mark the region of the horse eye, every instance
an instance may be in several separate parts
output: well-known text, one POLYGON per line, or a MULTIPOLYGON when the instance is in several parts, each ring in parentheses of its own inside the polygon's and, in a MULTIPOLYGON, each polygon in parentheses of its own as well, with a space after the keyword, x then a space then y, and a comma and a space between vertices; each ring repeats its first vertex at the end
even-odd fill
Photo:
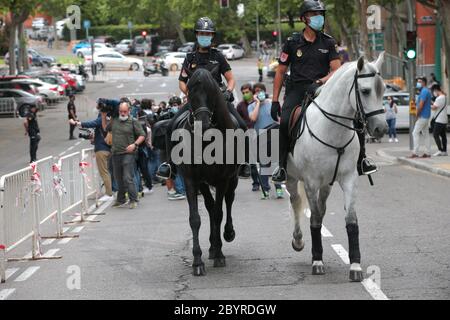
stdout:
POLYGON ((365 95, 369 95, 371 93, 371 89, 363 89, 362 88, 361 93, 365 95))

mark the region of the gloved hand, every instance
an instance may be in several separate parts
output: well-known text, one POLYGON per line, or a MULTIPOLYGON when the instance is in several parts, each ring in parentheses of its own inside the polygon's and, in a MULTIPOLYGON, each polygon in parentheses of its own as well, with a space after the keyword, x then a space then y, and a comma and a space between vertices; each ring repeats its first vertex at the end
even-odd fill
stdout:
POLYGON ((227 102, 232 102, 234 101, 234 97, 232 92, 228 90, 227 89, 224 93, 224 97, 227 102))
POLYGON ((279 119, 277 118, 281 116, 281 106, 279 102, 278 101, 274 101, 272 102, 271 111, 271 116, 274 121, 278 121, 279 119))
POLYGON ((311 97, 315 97, 316 95, 317 90, 322 86, 320 83, 315 82, 313 83, 312 83, 308 89, 307 94, 311 96, 311 97))

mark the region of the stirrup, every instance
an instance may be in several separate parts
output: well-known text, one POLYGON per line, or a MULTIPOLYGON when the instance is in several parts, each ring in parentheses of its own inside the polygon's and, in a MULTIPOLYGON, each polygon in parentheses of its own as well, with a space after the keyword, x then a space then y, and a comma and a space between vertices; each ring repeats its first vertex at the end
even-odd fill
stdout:
POLYGON ((275 171, 272 176, 272 181, 276 183, 285 183, 287 179, 287 174, 286 170, 282 167, 278 167, 275 171), (284 177, 283 175, 284 173, 284 177), (283 178, 285 179, 282 179, 283 178))
POLYGON ((171 167, 170 163, 165 162, 160 165, 155 175, 159 178, 165 180, 171 179, 173 176, 172 165, 171 167), (164 168, 162 167, 167 167, 169 168, 169 172, 168 176, 165 176, 161 174, 161 168, 164 168))
POLYGON ((363 158, 360 164, 361 175, 370 175, 377 172, 378 170, 378 168, 373 160, 369 158, 363 158), (366 172, 365 167, 365 165, 369 168, 366 172))

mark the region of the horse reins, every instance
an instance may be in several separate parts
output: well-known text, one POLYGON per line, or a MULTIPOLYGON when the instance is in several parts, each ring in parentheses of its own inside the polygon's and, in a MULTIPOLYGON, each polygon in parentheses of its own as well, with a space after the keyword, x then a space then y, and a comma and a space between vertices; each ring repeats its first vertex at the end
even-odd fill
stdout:
POLYGON ((329 186, 333 186, 336 179, 342 155, 345 153, 345 149, 351 144, 355 137, 356 131, 367 132, 367 126, 368 118, 384 113, 384 109, 379 109, 369 113, 365 113, 364 107, 362 101, 359 88, 358 79, 363 78, 370 78, 380 74, 378 73, 371 73, 359 75, 357 70, 354 77, 354 80, 349 92, 349 98, 354 87, 355 90, 356 108, 357 109, 355 118, 346 117, 329 113, 320 107, 314 99, 313 103, 327 119, 354 132, 351 139, 342 147, 336 147, 323 141, 314 134, 310 128, 307 120, 306 111, 305 114, 305 124, 311 136, 324 145, 337 151, 338 155, 337 161, 332 181, 329 186), (357 129, 334 119, 335 118, 352 121, 358 121, 362 123, 363 127, 362 129, 357 129))

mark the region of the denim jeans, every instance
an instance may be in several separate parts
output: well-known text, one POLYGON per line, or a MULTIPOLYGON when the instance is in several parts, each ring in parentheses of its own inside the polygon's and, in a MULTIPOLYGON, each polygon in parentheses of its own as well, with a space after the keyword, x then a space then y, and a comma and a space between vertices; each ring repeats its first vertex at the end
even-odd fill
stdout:
POLYGON ((153 178, 151 179, 157 180, 156 178, 156 174, 157 170, 161 163, 160 160, 160 150, 156 149, 151 150, 150 148, 149 150, 148 169, 149 169, 150 175, 153 178))
POLYGON ((388 119, 387 121, 389 128, 389 138, 397 138, 396 129, 396 120, 395 118, 393 119, 388 119))
POLYGON ((120 155, 113 155, 112 158, 114 177, 118 185, 117 202, 124 203, 125 201, 125 192, 128 191, 129 198, 130 202, 137 202, 138 200, 136 187, 135 180, 135 174, 136 160, 134 154, 122 154, 120 155))
POLYGON ((183 179, 181 175, 179 174, 177 174, 177 175, 174 182, 175 184, 175 189, 177 193, 181 194, 185 194, 185 188, 183 179))
MULTIPOLYGON (((265 191, 267 192, 271 190, 271 188, 269 182, 269 175, 261 175, 261 181, 262 185, 261 188, 265 191)), ((275 189, 280 189, 282 188, 281 184, 273 184, 275 185, 275 189)), ((269 168, 272 166, 269 164, 267 165, 260 165, 261 168, 269 168)))

